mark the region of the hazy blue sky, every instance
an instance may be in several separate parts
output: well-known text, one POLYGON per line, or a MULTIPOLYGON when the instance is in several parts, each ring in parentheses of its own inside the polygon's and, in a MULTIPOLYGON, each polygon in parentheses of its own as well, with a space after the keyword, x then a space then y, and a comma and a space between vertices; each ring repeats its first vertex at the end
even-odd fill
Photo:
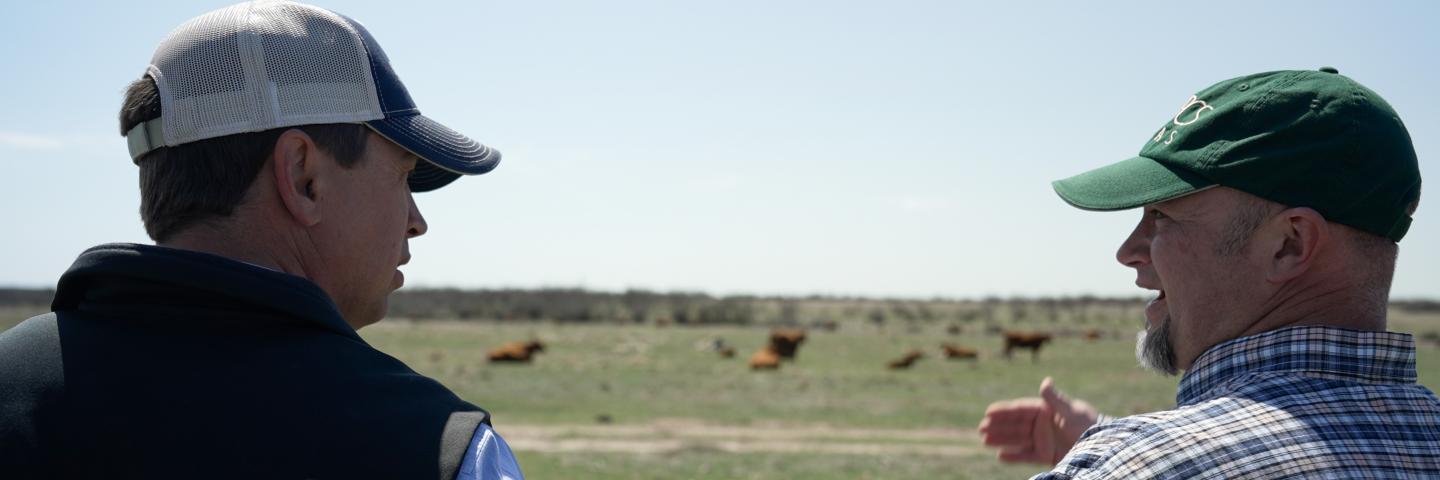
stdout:
MULTIPOLYGON (((734 292, 944 296, 1142 293, 1112 255, 1139 213, 1090 213, 1069 208, 1051 192, 1048 181, 1132 156, 1192 93, 1221 79, 1261 71, 1332 66, 1384 95, 1407 122, 1431 185, 1440 180, 1440 32, 1440 2, 1025 2, 613 1, 320 2, 365 23, 386 50, 423 112, 504 152, 499 169, 417 197, 431 232, 412 242, 413 262, 405 269, 410 286, 647 288, 734 292)), ((49 286, 83 248, 108 241, 146 242, 139 220, 136 180, 115 120, 123 87, 142 73, 156 44, 179 23, 229 2, 46 2, 9 3, 0 19, 0 166, 0 205, 10 233, 0 237, 0 285, 49 286)), ((1440 200, 1430 199, 1402 246, 1394 295, 1440 297, 1440 200)))

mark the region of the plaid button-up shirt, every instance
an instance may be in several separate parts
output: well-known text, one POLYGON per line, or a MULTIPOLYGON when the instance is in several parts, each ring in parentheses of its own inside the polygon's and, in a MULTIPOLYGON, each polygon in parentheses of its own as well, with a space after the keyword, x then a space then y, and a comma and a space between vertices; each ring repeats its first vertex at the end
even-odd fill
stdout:
POLYGON ((1440 398, 1416 382, 1414 339, 1408 334, 1357 331, 1330 327, 1311 326, 1287 328, 1227 341, 1204 352, 1180 381, 1176 409, 1106 421, 1089 429, 1053 471, 1037 475, 1033 479, 1192 478, 1223 479, 1250 478, 1440 478, 1440 398))

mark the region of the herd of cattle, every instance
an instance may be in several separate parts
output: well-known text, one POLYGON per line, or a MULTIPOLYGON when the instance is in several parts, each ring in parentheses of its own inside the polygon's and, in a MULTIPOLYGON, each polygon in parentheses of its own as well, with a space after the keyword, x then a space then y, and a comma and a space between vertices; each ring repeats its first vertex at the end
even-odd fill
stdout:
MULTIPOLYGON (((806 329, 777 328, 772 330, 767 342, 749 358, 749 367, 755 371, 779 369, 783 361, 794 360, 800 346, 806 339, 806 329)), ((1053 334, 1046 332, 1003 331, 1004 343, 1003 356, 1009 360, 1016 349, 1027 349, 1031 351, 1032 361, 1036 360, 1042 347, 1053 339, 1053 334)), ((523 342, 510 342, 488 352, 489 362, 529 363, 538 352, 544 351, 545 345, 537 339, 523 342)), ((976 349, 949 343, 941 343, 940 351, 945 359, 977 361, 979 353, 976 349)), ((908 369, 926 355, 922 350, 912 349, 899 358, 886 363, 887 368, 894 370, 908 369)), ((718 337, 708 347, 722 358, 733 358, 736 353, 735 348, 718 337)), ((1099 331, 1092 330, 1084 334, 1085 339, 1093 341, 1100 338, 1099 331)))
MULTIPOLYGON (((782 360, 793 360, 799 345, 806 339, 806 332, 802 329, 776 329, 771 332, 768 343, 751 356, 749 364, 752 370, 773 370, 778 369, 782 360)), ((1004 335, 1005 341, 1004 356, 1009 359, 1014 349, 1028 349, 1032 351, 1032 361, 1038 358, 1038 353, 1044 344, 1052 340, 1053 335, 1043 332, 1024 332, 1006 331, 1004 335)), ((975 360, 979 357, 977 349, 943 342, 939 348, 945 358, 953 360, 975 360)), ((926 355, 922 350, 912 349, 899 358, 886 363, 887 368, 894 370, 907 369, 926 355)), ((723 345, 723 341, 716 339, 716 351, 726 358, 733 356, 733 347, 723 345)), ((1086 336, 1093 339, 1099 336, 1086 336)))

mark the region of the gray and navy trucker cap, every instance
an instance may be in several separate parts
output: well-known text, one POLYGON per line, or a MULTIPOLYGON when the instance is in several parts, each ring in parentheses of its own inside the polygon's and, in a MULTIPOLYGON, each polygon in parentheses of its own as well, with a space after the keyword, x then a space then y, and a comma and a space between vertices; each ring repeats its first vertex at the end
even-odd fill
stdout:
POLYGON ((158 86, 162 116, 136 126, 126 134, 131 157, 136 160, 151 150, 227 135, 309 124, 361 123, 422 159, 409 181, 415 192, 435 190, 464 175, 484 174, 499 164, 500 153, 421 114, 377 42, 359 22, 328 10, 288 1, 264 0, 238 4, 204 14, 179 25, 157 48, 146 73, 158 86))

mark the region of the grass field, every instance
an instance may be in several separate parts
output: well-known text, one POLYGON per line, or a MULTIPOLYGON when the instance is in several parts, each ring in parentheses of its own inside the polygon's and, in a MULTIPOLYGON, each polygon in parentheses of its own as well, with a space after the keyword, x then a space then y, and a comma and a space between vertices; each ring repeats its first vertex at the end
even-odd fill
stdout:
MULTIPOLYGON (((1025 352, 1008 361, 1000 357, 1001 338, 972 327, 950 336, 942 323, 886 328, 863 322, 845 322, 834 332, 812 330, 795 361, 774 372, 750 372, 744 362, 764 342, 769 330, 761 327, 657 327, 650 325, 618 325, 388 320, 360 332, 370 343, 451 387, 461 396, 491 411, 497 428, 513 445, 529 478, 645 479, 1018 478, 1038 472, 1038 467, 1001 465, 979 444, 973 429, 991 401, 1033 395, 1042 377, 1052 375, 1067 394, 1086 399, 1105 412, 1118 415, 1162 409, 1172 405, 1176 379, 1157 376, 1135 367, 1132 334, 1118 327, 1093 343, 1077 337, 1059 337, 1033 362, 1025 352), (533 338, 545 341, 547 348, 531 365, 492 365, 485 361, 485 351, 504 342, 533 338), (938 356, 941 341, 979 348, 978 362, 946 361, 938 356), (884 363, 915 347, 929 355, 907 371, 888 371, 884 363), (725 360, 706 348, 717 337, 737 347, 738 356, 725 360)), ((1434 390, 1440 387, 1440 346, 1423 341, 1418 356, 1421 383, 1434 390)), ((1417 332, 1440 331, 1440 317, 1394 313, 1391 330, 1417 332)), ((32 312, 5 311, 1 329, 32 312)))
MULTIPOLYGON (((1033 362, 1024 353, 1009 361, 999 357, 1000 338, 976 332, 951 337, 939 325, 916 330, 881 330, 869 325, 845 324, 836 332, 812 332, 795 361, 776 372, 754 373, 745 368, 745 357, 765 341, 765 328, 666 328, 622 326, 388 321, 362 331, 365 338, 493 412, 497 428, 514 441, 526 471, 536 478, 660 479, 669 478, 1016 478, 1036 473, 1035 467, 999 465, 979 444, 972 430, 991 401, 1033 395, 1042 377, 1052 375, 1067 393, 1090 401, 1105 412, 1120 415, 1166 408, 1173 404, 1175 381, 1138 369, 1133 358, 1133 339, 1116 334, 1092 343, 1079 338, 1059 338, 1033 362), (507 340, 542 339, 548 347, 533 365, 488 365, 483 352, 507 340), (937 359, 942 340, 980 348, 982 357, 974 363, 937 359), (906 371, 888 371, 883 364, 911 348, 921 348, 931 355, 906 371), (718 336, 740 348, 736 359, 722 359, 703 348, 718 336)), ((1419 354, 1422 384, 1440 387, 1440 348, 1426 343, 1419 354)), ((1407 324, 1437 326, 1433 319, 1404 318, 1395 329, 1407 324)))

